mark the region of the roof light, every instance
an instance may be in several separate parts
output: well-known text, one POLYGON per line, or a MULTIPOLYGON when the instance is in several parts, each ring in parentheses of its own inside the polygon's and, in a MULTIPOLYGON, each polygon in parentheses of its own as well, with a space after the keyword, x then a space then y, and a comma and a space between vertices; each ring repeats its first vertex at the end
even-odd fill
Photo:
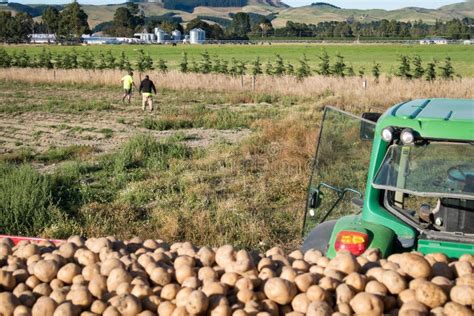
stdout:
POLYGON ((394 130, 393 127, 387 127, 382 130, 382 139, 386 142, 391 142, 393 139, 394 134, 394 130))
POLYGON ((352 231, 342 231, 337 234, 335 244, 335 251, 345 250, 351 252, 353 255, 358 256, 365 252, 367 248, 369 240, 369 236, 365 233, 358 232, 352 231))
POLYGON ((400 135, 400 138, 403 144, 408 145, 406 144, 411 144, 414 142, 415 138, 415 137, 412 130, 408 128, 404 129, 403 129, 400 135))

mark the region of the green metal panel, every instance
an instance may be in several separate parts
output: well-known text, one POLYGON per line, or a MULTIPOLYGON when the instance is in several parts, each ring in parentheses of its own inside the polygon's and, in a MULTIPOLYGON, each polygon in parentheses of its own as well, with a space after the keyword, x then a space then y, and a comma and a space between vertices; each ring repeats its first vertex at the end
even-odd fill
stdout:
POLYGON ((418 246, 417 250, 425 254, 440 252, 445 254, 449 257, 454 258, 458 258, 464 254, 469 254, 474 255, 474 244, 465 244, 452 242, 431 240, 420 239, 418 242, 418 246))
POLYGON ((382 225, 364 221, 360 215, 351 215, 340 218, 337 222, 334 228, 329 244, 329 248, 326 255, 330 258, 332 258, 337 254, 334 246, 337 234, 341 231, 346 230, 360 232, 368 234, 370 241, 369 248, 379 248, 384 257, 388 256, 391 252, 395 233, 390 229, 382 225))
POLYGON ((416 100, 399 104, 391 108, 380 118, 376 128, 376 133, 380 134, 383 128, 390 126, 406 128, 411 128, 417 132, 421 137, 429 139, 464 140, 474 140, 474 99, 426 99, 422 100, 416 100))

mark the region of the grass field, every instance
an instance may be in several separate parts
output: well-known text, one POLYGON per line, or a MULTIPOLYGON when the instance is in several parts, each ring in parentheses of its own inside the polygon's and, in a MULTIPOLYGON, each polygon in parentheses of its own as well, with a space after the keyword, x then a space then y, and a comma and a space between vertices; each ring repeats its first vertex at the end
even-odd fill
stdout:
MULTIPOLYGON (((274 62, 276 54, 280 54, 286 62, 291 62, 296 66, 305 53, 312 67, 316 68, 319 61, 318 57, 324 48, 332 58, 333 63, 337 52, 345 57, 346 64, 354 67, 356 72, 363 66, 368 73, 375 62, 380 63, 384 73, 394 73, 398 65, 398 57, 402 54, 410 56, 418 55, 422 57, 424 64, 433 59, 443 61, 446 56, 450 56, 456 72, 465 77, 474 77, 474 47, 467 45, 434 45, 430 46, 414 45, 388 44, 299 44, 232 45, 204 45, 200 46, 180 45, 175 47, 154 45, 143 46, 129 45, 91 46, 87 47, 79 46, 73 48, 78 52, 88 49, 97 56, 100 51, 111 50, 116 57, 123 51, 133 61, 138 55, 137 50, 142 48, 151 55, 155 61, 159 58, 166 60, 171 68, 177 68, 183 52, 187 52, 189 59, 200 60, 200 54, 207 50, 211 56, 218 56, 229 61, 233 58, 251 63, 259 55, 264 64, 269 60, 274 62)), ((30 54, 38 54, 45 46, 37 45, 20 46, 4 46, 8 52, 18 51, 24 49, 30 54)), ((57 53, 72 49, 71 47, 53 46, 47 46, 53 53, 57 53)))
POLYGON ((262 78, 262 90, 253 91, 248 87, 239 87, 239 80, 224 76, 169 73, 158 80, 159 95, 156 99, 157 110, 152 113, 143 113, 140 108, 140 100, 135 96, 131 105, 122 104, 120 87, 113 80, 120 72, 95 72, 93 78, 80 71, 57 71, 58 80, 47 82, 50 73, 25 69, 0 70, 0 233, 6 233, 63 238, 75 234, 86 236, 114 235, 123 238, 134 236, 161 238, 171 241, 187 240, 195 244, 212 246, 229 243, 239 247, 264 249, 276 245, 291 248, 297 247, 300 241, 307 185, 318 131, 324 106, 330 104, 358 114, 364 111, 383 111, 394 103, 409 99, 438 96, 451 97, 473 97, 472 79, 429 82, 382 78, 379 84, 370 81, 368 90, 361 89, 360 78, 343 79, 314 77, 303 81, 299 93, 282 88, 297 83, 286 78, 262 78), (81 83, 72 83, 62 79, 84 77, 81 83), (200 88, 204 87, 213 81, 220 89, 200 88), (18 78, 30 81, 15 81, 10 78, 18 78))

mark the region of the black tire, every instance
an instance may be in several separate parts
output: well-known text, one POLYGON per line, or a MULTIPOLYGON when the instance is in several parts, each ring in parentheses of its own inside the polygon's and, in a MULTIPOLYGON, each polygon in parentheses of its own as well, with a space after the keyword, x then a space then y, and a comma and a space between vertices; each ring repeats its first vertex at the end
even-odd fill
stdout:
POLYGON ((311 249, 319 250, 325 255, 328 249, 331 236, 335 225, 337 221, 335 220, 331 220, 320 224, 313 229, 308 235, 305 239, 301 248, 303 253, 311 249))

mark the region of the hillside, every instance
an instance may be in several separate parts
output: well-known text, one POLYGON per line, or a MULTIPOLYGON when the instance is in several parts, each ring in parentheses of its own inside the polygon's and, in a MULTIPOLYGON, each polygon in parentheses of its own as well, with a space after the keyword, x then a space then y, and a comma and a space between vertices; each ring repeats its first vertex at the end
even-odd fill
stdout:
POLYGON ((474 1, 460 3, 441 7, 437 9, 427 9, 416 7, 411 7, 395 10, 385 10, 377 9, 365 10, 336 8, 331 5, 320 4, 280 10, 278 15, 272 22, 275 27, 281 27, 285 25, 287 21, 297 21, 302 23, 315 24, 326 21, 344 21, 351 19, 362 22, 367 22, 385 19, 389 20, 393 19, 406 22, 409 21, 422 20, 427 23, 435 23, 436 20, 449 20, 455 18, 461 19, 465 17, 474 18, 474 1))
MULTIPOLYGON (((427 23, 435 23, 436 19, 445 21, 455 18, 461 19, 467 17, 474 18, 474 1, 460 3, 444 6, 437 9, 427 9, 416 7, 411 7, 395 10, 384 10, 378 9, 364 10, 339 8, 328 3, 319 2, 306 6, 293 8, 289 7, 280 0, 248 0, 230 1, 226 3, 246 3, 245 5, 228 7, 222 6, 197 6, 187 10, 172 9, 163 1, 154 0, 154 2, 140 2, 139 6, 146 16, 174 15, 186 22, 198 17, 204 19, 212 17, 220 19, 225 22, 230 20, 233 13, 242 12, 253 13, 265 16, 273 15, 272 23, 276 27, 282 27, 289 21, 311 24, 315 24, 325 21, 339 21, 354 20, 362 22, 369 22, 383 19, 405 21, 422 20, 427 23)), ((88 15, 91 29, 100 23, 112 20, 116 9, 124 4, 114 5, 83 5, 83 9, 88 15)), ((32 5, 28 6, 10 3, 6 9, 16 12, 28 12, 34 16, 39 16, 45 5, 32 5)), ((180 3, 196 4, 216 2, 200 0, 184 0, 180 3)))

